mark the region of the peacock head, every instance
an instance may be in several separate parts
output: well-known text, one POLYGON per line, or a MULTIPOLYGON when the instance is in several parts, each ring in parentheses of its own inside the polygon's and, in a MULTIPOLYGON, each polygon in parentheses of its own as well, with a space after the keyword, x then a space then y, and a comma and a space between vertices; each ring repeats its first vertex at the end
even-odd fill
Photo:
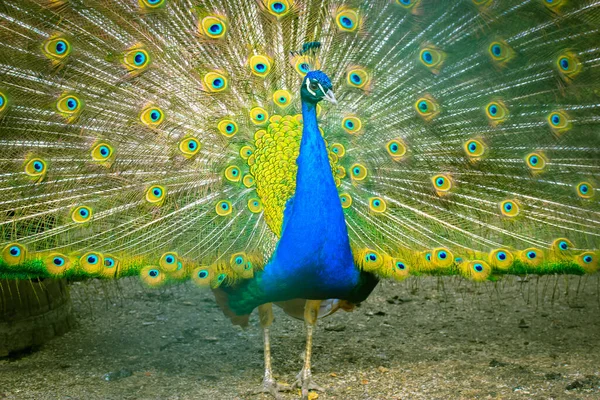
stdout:
POLYGON ((328 76, 321 71, 315 70, 307 73, 303 81, 301 89, 301 97, 302 101, 312 104, 316 104, 324 99, 325 100, 337 104, 335 97, 332 90, 332 84, 328 76))

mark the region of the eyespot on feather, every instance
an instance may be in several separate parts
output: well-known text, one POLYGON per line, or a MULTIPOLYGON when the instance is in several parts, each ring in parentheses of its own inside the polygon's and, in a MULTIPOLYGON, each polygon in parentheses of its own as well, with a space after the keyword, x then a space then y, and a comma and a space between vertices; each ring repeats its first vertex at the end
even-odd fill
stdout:
POLYGON ((220 133, 224 136, 228 138, 232 137, 238 132, 238 128, 237 123, 230 119, 223 119, 218 123, 217 127, 220 133))
POLYGON ((144 9, 150 11, 155 10, 161 8, 165 5, 167 0, 138 0, 139 5, 144 9))
POLYGON ((439 195, 449 193, 453 187, 453 183, 449 175, 441 174, 437 174, 432 177, 431 180, 434 188, 439 195))
POLYGON ((91 151, 91 156, 92 160, 98 162, 107 163, 111 161, 114 157, 114 151, 113 147, 109 144, 105 142, 97 142, 93 147, 91 151))
POLYGON ((247 188, 249 188, 255 185, 255 181, 253 176, 250 174, 245 174, 242 180, 243 185, 247 188))
POLYGON ((559 238, 554 240, 551 246, 552 251, 552 255, 556 258, 563 260, 568 258, 572 256, 573 243, 569 240, 565 238, 559 238))
POLYGON ((160 185, 153 185, 148 188, 145 195, 145 198, 147 202, 155 206, 160 206, 164 203, 166 196, 166 188, 160 185))
POLYGON ((503 216, 512 218, 518 216, 520 213, 520 208, 519 204, 516 200, 510 199, 511 200, 506 200, 502 201, 499 205, 500 211, 503 216))
POLYGON ((312 70, 316 70, 320 69, 320 64, 318 60, 311 57, 305 56, 294 56, 291 60, 291 64, 299 75, 303 77, 312 70))
POLYGON ((253 265, 249 258, 245 252, 238 252, 231 255, 229 263, 230 267, 234 272, 236 274, 244 279, 250 279, 253 275, 253 265))
POLYGON ((0 116, 7 110, 9 103, 9 99, 6 93, 4 93, 0 91, 0 116))
POLYGON ((473 260, 471 261, 462 262, 459 266, 460 271, 463 276, 474 281, 479 281, 479 282, 487 280, 491 274, 492 269, 485 261, 481 260, 473 260))
POLYGON ((214 277, 214 269, 211 267, 203 266, 199 266, 192 271, 191 277, 194 284, 200 287, 205 288, 210 288, 214 277))
POLYGON ((255 75, 263 78, 267 76, 272 70, 272 66, 273 62, 271 58, 263 55, 252 55, 248 61, 251 72, 255 75))
POLYGON ((222 92, 227 89, 228 85, 228 80, 222 72, 216 71, 212 71, 204 75, 203 79, 204 87, 207 91, 211 93, 215 93, 222 92))
POLYGON ((437 248, 432 250, 431 261, 435 266, 442 268, 446 268, 451 266, 454 262, 454 257, 452 253, 448 249, 444 248, 437 248))
POLYGON ((410 273, 410 269, 408 264, 404 260, 397 258, 393 258, 391 261, 391 265, 390 276, 394 279, 398 281, 404 280, 408 277, 410 273))
POLYGON ((242 176, 240 168, 234 165, 233 165, 226 167, 224 175, 226 179, 231 182, 238 182, 241 180, 241 176, 242 176))
POLYGON ((121 264, 120 260, 114 256, 110 254, 104 254, 104 263, 103 268, 100 273, 103 277, 108 278, 116 278, 120 268, 121 264))
POLYGON ((282 18, 287 15, 291 11, 293 4, 293 0, 268 0, 266 4, 266 11, 270 14, 274 16, 278 19, 282 18))
POLYGON ((343 208, 346 209, 352 206, 352 197, 347 193, 343 193, 338 197, 340 197, 340 201, 343 208))
POLYGON ((241 158, 245 160, 247 160, 254 154, 254 150, 251 146, 247 145, 241 147, 239 153, 241 158))
POLYGON ((70 258, 65 255, 61 253, 53 252, 46 256, 44 260, 45 267, 49 274, 56 277, 61 276, 70 269, 72 265, 70 258))
POLYGON ((174 272, 178 269, 179 265, 179 258, 176 252, 167 252, 162 254, 159 261, 159 265, 162 271, 167 272, 174 272))
POLYGON ((348 86, 361 89, 365 88, 370 84, 371 78, 368 72, 364 68, 358 67, 354 67, 348 70, 347 75, 346 82, 348 86))
POLYGON ((336 24, 339 30, 343 32, 353 32, 357 30, 361 22, 361 19, 357 10, 341 7, 337 12, 335 18, 336 24))
POLYGON ((555 66, 561 77, 567 82, 569 82, 578 76, 583 70, 583 66, 574 52, 570 51, 565 51, 557 57, 555 62, 555 66))
POLYGON ((69 122, 75 121, 83 110, 84 104, 77 95, 69 93, 63 95, 56 101, 56 109, 59 114, 69 122))
POLYGON ((443 65, 446 58, 446 53, 442 51, 438 48, 432 45, 425 45, 419 53, 419 59, 420 63, 429 69, 432 73, 437 74, 441 71, 443 65))
POLYGON ((140 277, 142 281, 146 286, 154 288, 159 287, 166 283, 167 277, 165 273, 157 266, 150 265, 146 266, 140 270, 140 277))
POLYGON ((57 64, 65 61, 68 57, 72 51, 72 47, 70 41, 64 37, 59 35, 54 35, 44 42, 42 46, 42 51, 44 55, 48 58, 55 64, 57 64))
POLYGON ((368 272, 373 272, 380 269, 383 265, 384 261, 384 257, 378 252, 374 250, 370 249, 365 249, 360 252, 360 262, 358 263, 361 269, 368 272))
POLYGON ((353 181, 362 181, 367 177, 368 173, 367 168, 363 165, 359 163, 356 163, 351 166, 351 177, 353 181))
POLYGON ((496 249, 490 252, 488 259, 489 264, 493 267, 500 270, 508 270, 512 265, 514 261, 514 257, 512 253, 508 249, 500 248, 501 249, 496 249))
POLYGON ((595 252, 587 251, 582 253, 575 257, 575 260, 579 266, 580 266, 584 269, 586 273, 593 273, 598 271, 598 256, 595 252))
POLYGON ((495 64, 499 66, 504 66, 510 62, 514 58, 515 54, 512 48, 505 42, 501 40, 498 40, 491 43, 488 48, 488 53, 495 64))
POLYGON ((251 122, 255 125, 264 125, 265 123, 269 121, 269 115, 265 109, 261 107, 255 107, 250 110, 250 116, 251 122))
POLYGON ((151 58, 149 52, 142 46, 134 46, 134 47, 126 51, 123 55, 121 62, 128 71, 132 73, 139 73, 147 69, 151 63, 151 58))
POLYGON ((485 108, 485 112, 487 117, 490 124, 494 126, 506 121, 509 115, 508 109, 502 101, 496 100, 498 101, 493 101, 487 104, 485 108))
POLYGON ((24 170, 26 175, 32 178, 37 182, 41 181, 45 178, 47 171, 47 164, 43 159, 34 157, 26 160, 24 170))
POLYGON ((215 210, 218 216, 226 216, 231 214, 232 210, 232 206, 230 201, 224 200, 220 200, 222 201, 217 202, 215 206, 215 210))
POLYGON ((526 165, 529 167, 532 172, 541 172, 546 168, 547 162, 543 154, 538 152, 529 153, 525 158, 526 165))
POLYGON ((158 107, 154 106, 150 106, 145 108, 140 112, 139 117, 140 122, 145 125, 151 128, 155 128, 159 126, 164 120, 165 116, 162 110, 158 107))
POLYGON ((440 111, 438 103, 431 96, 427 95, 420 98, 415 102, 414 106, 419 116, 420 116, 426 121, 430 121, 438 115, 440 111))
POLYGON ((344 157, 345 153, 345 148, 342 144, 338 143, 334 143, 330 145, 331 152, 332 152, 339 158, 340 158, 344 157))
POLYGON ((409 10, 413 11, 413 13, 415 13, 417 9, 417 7, 421 1, 422 0, 396 0, 396 4, 397 4, 406 9, 409 10))
POLYGON ((198 26, 199 33, 203 36, 213 39, 220 39, 224 37, 227 31, 227 23, 225 19, 221 17, 212 15, 213 16, 207 16, 201 19, 198 26))
POLYGON ((342 119, 342 127, 345 131, 346 133, 351 134, 357 134, 361 132, 362 128, 362 122, 358 117, 354 116, 348 116, 342 119))
POLYGON ((593 197, 594 195, 595 189, 590 182, 581 182, 576 185, 576 191, 578 196, 584 199, 589 199, 593 197))
POLYGON ((291 103, 291 94, 289 91, 285 90, 279 90, 275 91, 272 97, 275 104, 277 106, 281 108, 285 108, 289 106, 291 103))
POLYGON ((566 132, 571 129, 571 122, 569 117, 564 111, 560 110, 559 111, 555 111, 549 114, 547 118, 548 125, 555 134, 560 135, 566 132))
POLYGON ((386 145, 386 149, 388 153, 394 161, 398 161, 403 159, 406 153, 406 147, 404 143, 401 139, 391 139, 386 145))
POLYGON ((196 138, 188 136, 181 140, 178 147, 180 152, 187 158, 191 158, 195 156, 199 152, 201 148, 201 144, 196 138))
POLYGON ((470 160, 475 161, 479 159, 484 155, 486 151, 486 147, 482 141, 475 139, 470 139, 463 144, 463 148, 466 154, 470 160))
POLYGON ((10 243, 5 246, 2 252, 2 261, 8 265, 13 266, 21 264, 26 260, 27 256, 27 252, 26 248, 22 245, 18 243, 10 243))
POLYGON ((521 261, 532 266, 536 267, 542 264, 544 260, 544 253, 539 249, 532 247, 520 252, 520 257, 521 261))
POLYGON ((377 213, 382 213, 386 211, 387 205, 386 207, 386 202, 380 197, 373 197, 369 199, 369 207, 370 211, 377 213))
POLYGON ((76 223, 81 224, 86 223, 90 221, 93 215, 93 212, 91 208, 87 206, 77 206, 71 213, 71 219, 76 223))
POLYGON ((99 253, 95 252, 88 252, 82 256, 79 260, 79 267, 87 274, 94 275, 99 275, 104 268, 104 260, 103 256, 99 253))
POLYGON ((247 206, 248 204, 248 209, 253 213, 259 213, 263 211, 263 206, 261 201, 257 198, 250 198, 248 201, 247 206))

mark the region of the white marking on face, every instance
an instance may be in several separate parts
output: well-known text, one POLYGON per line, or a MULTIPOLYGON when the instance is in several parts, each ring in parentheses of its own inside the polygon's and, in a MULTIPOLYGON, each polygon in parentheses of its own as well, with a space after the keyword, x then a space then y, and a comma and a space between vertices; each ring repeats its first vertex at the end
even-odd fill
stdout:
POLYGON ((306 85, 307 89, 309 92, 310 93, 314 96, 316 96, 316 91, 315 93, 312 89, 311 91, 310 84, 310 79, 307 79, 306 81, 306 85))

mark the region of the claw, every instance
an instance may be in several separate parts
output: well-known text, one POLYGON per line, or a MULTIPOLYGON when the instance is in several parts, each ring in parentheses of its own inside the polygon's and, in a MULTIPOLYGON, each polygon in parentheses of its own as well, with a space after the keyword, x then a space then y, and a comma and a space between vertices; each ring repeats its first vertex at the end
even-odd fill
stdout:
POLYGON ((268 379, 264 378, 261 388, 258 389, 251 393, 251 394, 255 395, 265 393, 270 394, 277 400, 281 398, 279 394, 281 392, 287 392, 292 390, 292 387, 286 384, 282 384, 278 383, 275 379, 268 379))
POLYGON ((301 389, 302 400, 308 400, 309 391, 325 392, 325 389, 314 381, 310 370, 306 370, 303 368, 297 376, 296 380, 292 386, 292 389, 297 388, 301 389))

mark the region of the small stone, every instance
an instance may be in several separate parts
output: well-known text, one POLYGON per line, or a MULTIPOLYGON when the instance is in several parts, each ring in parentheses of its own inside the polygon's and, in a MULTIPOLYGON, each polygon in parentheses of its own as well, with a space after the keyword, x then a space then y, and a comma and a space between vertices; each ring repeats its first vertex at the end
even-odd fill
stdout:
POLYGON ((566 386, 566 390, 571 390, 580 389, 584 387, 584 383, 580 380, 575 380, 566 386))
POLYGON ((325 331, 328 331, 341 332, 346 330, 346 326, 342 324, 337 324, 339 325, 328 325, 324 327, 325 331))
POLYGON ((561 373, 551 372, 545 374, 545 378, 548 380, 557 380, 561 378, 562 377, 561 373))
POLYGON ((519 323, 518 327, 524 329, 529 328, 529 326, 524 319, 521 319, 519 323))
POLYGON ((110 372, 104 375, 103 378, 106 381, 114 381, 132 376, 133 374, 132 370, 126 369, 120 369, 122 370, 110 372))
POLYGON ((494 368, 499 367, 504 367, 508 365, 508 363, 503 362, 493 359, 492 359, 489 364, 489 366, 494 368))

